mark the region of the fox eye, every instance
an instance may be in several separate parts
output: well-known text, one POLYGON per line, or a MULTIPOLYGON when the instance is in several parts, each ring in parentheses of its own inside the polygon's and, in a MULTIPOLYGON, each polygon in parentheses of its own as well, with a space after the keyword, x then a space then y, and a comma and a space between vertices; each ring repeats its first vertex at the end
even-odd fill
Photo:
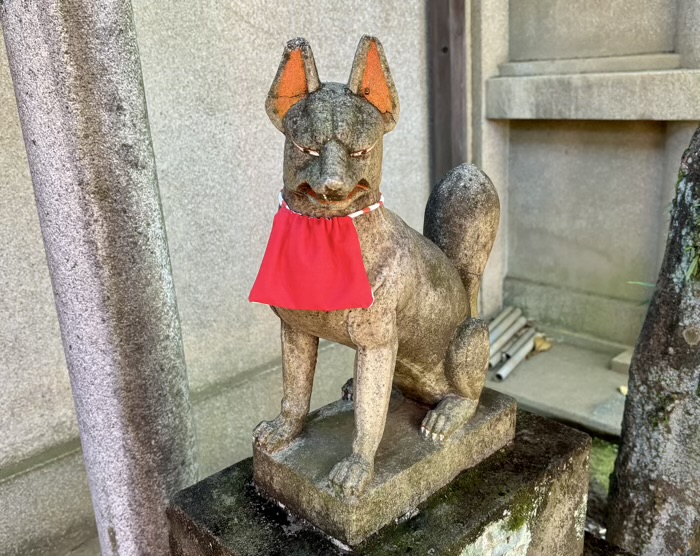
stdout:
POLYGON ((292 140, 293 144, 302 152, 308 155, 314 156, 317 157, 320 155, 319 151, 311 149, 312 148, 305 147, 298 144, 294 141, 292 140))
POLYGON ((372 150, 376 144, 376 143, 372 145, 371 146, 361 150, 350 153, 350 156, 356 158, 364 156, 372 150))

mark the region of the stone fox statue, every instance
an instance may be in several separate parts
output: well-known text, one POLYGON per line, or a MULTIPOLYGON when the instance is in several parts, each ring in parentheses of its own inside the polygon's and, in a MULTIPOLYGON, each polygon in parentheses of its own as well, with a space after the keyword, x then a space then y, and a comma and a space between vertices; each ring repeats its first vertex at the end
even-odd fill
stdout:
MULTIPOLYGON (((359 496, 373 476, 375 454, 383 434, 392 388, 429 408, 420 428, 426 442, 441 443, 474 415, 486 377, 489 355, 488 328, 478 317, 477 300, 481 277, 494 241, 499 219, 499 198, 489 178, 475 166, 464 164, 450 171, 434 189, 426 206, 424 236, 411 228, 394 213, 383 207, 353 219, 374 301, 368 308, 328 311, 294 310, 272 307, 281 320, 284 393, 281 412, 273 421, 259 423, 253 434, 259 447, 272 453, 285 447, 300 433, 309 410, 319 337, 356 349, 353 383, 343 388, 353 393, 355 426, 352 454, 335 465, 329 476, 329 485, 343 496, 359 496)), ((348 83, 320 83, 310 45, 301 37, 288 42, 265 106, 271 121, 285 135, 283 199, 288 210, 314 218, 340 218, 380 202, 383 135, 394 128, 399 118, 399 101, 382 46, 376 38, 365 35, 359 42, 348 83)))

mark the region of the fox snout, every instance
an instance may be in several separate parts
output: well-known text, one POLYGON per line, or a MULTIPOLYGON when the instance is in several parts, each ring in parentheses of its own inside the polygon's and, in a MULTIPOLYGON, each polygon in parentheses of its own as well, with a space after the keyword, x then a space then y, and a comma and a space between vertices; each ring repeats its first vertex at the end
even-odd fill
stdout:
POLYGON ((310 180, 309 185, 312 191, 318 196, 325 200, 334 201, 344 201, 356 187, 348 171, 349 156, 344 147, 337 141, 329 141, 320 152, 317 163, 320 167, 317 178, 310 180))

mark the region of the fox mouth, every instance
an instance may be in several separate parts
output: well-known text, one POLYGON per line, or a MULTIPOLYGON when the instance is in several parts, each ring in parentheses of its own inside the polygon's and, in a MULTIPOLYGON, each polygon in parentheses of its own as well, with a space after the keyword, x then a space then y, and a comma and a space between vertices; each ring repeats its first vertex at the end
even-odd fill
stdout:
POLYGON ((301 193, 312 199, 316 203, 323 206, 333 207, 340 205, 345 205, 349 203, 355 198, 365 192, 369 191, 369 185, 362 179, 351 192, 346 197, 340 197, 337 195, 328 195, 320 194, 313 190, 307 182, 302 184, 296 189, 301 193))

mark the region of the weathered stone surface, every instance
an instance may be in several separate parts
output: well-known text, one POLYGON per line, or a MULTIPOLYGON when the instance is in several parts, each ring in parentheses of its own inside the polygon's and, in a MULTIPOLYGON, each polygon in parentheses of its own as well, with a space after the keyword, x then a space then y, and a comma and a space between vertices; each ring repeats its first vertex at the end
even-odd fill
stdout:
POLYGON ((519 408, 566 423, 575 423, 594 434, 619 438, 624 407, 624 396, 618 391, 619 387, 626 384, 626 377, 608 369, 610 354, 565 343, 556 331, 546 331, 548 337, 557 340, 553 348, 547 352, 522 362, 506 381, 498 381, 493 372, 487 382, 487 386, 517 399, 519 408))
MULTIPOLYGON (((371 556, 403 554, 435 555, 442 554, 483 555, 574 556, 582 554, 590 442, 586 435, 554 422, 519 411, 516 441, 464 473, 420 505, 412 518, 391 524, 352 550, 354 554, 371 556)), ((252 484, 252 462, 249 458, 177 494, 168 512, 171 524, 171 543, 174 556, 260 556, 265 555, 308 556, 314 555, 339 556, 349 553, 317 530, 290 516, 275 504, 262 497, 252 484)))
MULTIPOLYGON (((528 317, 549 325, 628 345, 634 344, 641 328, 650 290, 628 281, 654 282, 660 257, 657 247, 666 229, 662 222, 667 215, 671 192, 660 193, 660 184, 664 182, 665 158, 663 152, 666 124, 656 122, 538 121, 534 122, 511 122, 509 175, 518 177, 511 182, 509 192, 508 277, 504 283, 507 303, 521 307, 528 317)), ((676 161, 693 133, 685 128, 674 156, 676 161)))
POLYGON ((375 457, 381 441, 393 387, 412 400, 429 407, 419 428, 424 438, 443 442, 474 416, 486 378, 489 356, 488 325, 478 318, 478 297, 481 280, 498 227, 500 207, 497 191, 487 176, 473 164, 461 164, 450 171, 432 190, 426 209, 423 236, 383 205, 382 182, 383 136, 397 125, 400 101, 382 45, 376 37, 365 35, 360 39, 347 83, 320 82, 311 46, 301 37, 288 41, 265 103, 270 120, 285 136, 283 186, 268 247, 248 300, 271 306, 280 319, 284 390, 280 414, 271 421, 262 421, 253 433, 257 447, 271 453, 286 449, 302 430, 309 409, 320 337, 358 350, 352 382, 354 405, 354 436, 351 453, 334 465, 328 476, 329 484, 345 497, 361 496, 374 475, 375 457), (353 238, 354 251, 347 248, 346 234, 353 238), (305 245, 307 251, 294 254, 297 245, 305 245))
POLYGON ((633 349, 629 348, 623 352, 618 354, 611 360, 610 365, 611 370, 612 370, 625 375, 629 372, 629 368, 630 366, 633 353, 633 349))
POLYGON ((590 0, 584 3, 572 3, 568 0, 539 0, 535 2, 510 2, 509 13, 510 56, 512 60, 534 60, 556 58, 575 58, 599 56, 620 56, 646 53, 669 52, 674 51, 675 20, 676 9, 674 0, 590 0))
POLYGON ((671 214, 671 221, 664 259, 629 371, 629 393, 626 399, 621 442, 611 483, 608 511, 608 536, 613 542, 641 556, 673 555, 677 554, 697 556, 700 552, 700 409, 698 402, 700 394, 700 277, 698 270, 700 246, 700 126, 682 157, 671 214))
POLYGON ((283 504, 294 514, 307 520, 328 534, 350 545, 357 544, 386 524, 410 511, 463 470, 478 463, 511 441, 515 433, 516 402, 510 397, 485 389, 475 418, 454 433, 442 446, 421 438, 420 425, 428 409, 396 393, 392 396, 383 438, 376 455, 375 476, 365 491, 358 497, 347 498, 330 486, 328 476, 335 464, 351 453, 354 425, 353 401, 338 401, 322 408, 309 417, 301 436, 288 448, 272 456, 256 446, 254 453, 255 482, 270 498, 283 504))
POLYGON ((651 71, 677 69, 681 67, 681 57, 674 53, 656 53, 632 56, 613 56, 580 58, 537 60, 504 63, 499 66, 499 75, 505 77, 515 77, 533 75, 575 74, 586 73, 599 73, 637 71, 651 71))
POLYGON ((487 82, 487 116, 494 119, 621 120, 676 120, 683 121, 699 119, 700 94, 698 90, 700 75, 699 70, 677 69, 678 70, 622 72, 490 78, 487 82), (665 102, 659 103, 658 98, 664 98, 665 102))
POLYGON ((104 1, 86 3, 69 0, 59 4, 0 2, 0 18, 12 77, 69 374, 101 546, 105 555, 164 556, 169 549, 164 511, 170 495, 198 478, 195 438, 181 333, 161 204, 131 3, 104 1))

